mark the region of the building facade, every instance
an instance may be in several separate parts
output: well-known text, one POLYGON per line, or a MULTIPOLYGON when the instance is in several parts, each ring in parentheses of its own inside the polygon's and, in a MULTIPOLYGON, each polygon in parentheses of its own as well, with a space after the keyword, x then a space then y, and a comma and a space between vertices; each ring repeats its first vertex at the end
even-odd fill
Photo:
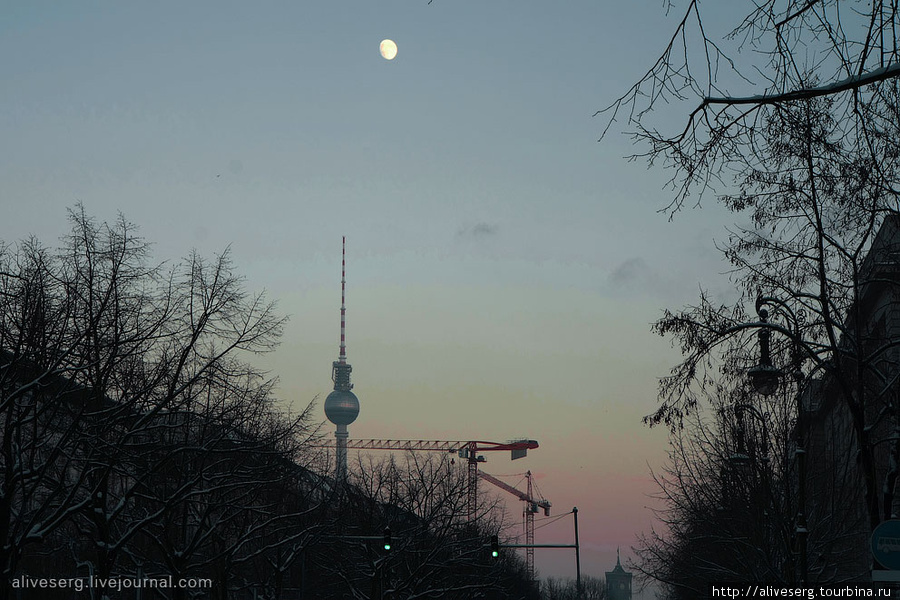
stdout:
POLYGON ((871 531, 880 522, 900 516, 897 488, 900 451, 900 286, 900 217, 891 214, 881 225, 865 258, 852 280, 854 288, 853 300, 839 328, 838 352, 833 352, 819 373, 805 382, 802 394, 802 411, 798 425, 806 442, 806 518, 808 533, 806 548, 810 581, 835 582, 871 580, 873 570, 882 568, 873 560, 870 544, 871 531))

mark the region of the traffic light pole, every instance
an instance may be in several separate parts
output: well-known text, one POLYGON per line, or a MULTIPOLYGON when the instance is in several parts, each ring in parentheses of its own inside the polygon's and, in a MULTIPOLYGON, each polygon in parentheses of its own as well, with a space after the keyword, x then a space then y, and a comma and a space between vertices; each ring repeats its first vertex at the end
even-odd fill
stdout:
MULTIPOLYGON (((499 544, 498 548, 574 548, 576 555, 576 587, 578 600, 581 600, 582 594, 580 560, 580 548, 578 530, 578 522, 577 517, 578 511, 577 507, 573 507, 572 512, 574 518, 575 544, 499 544)), ((496 536, 492 536, 492 546, 493 546, 496 536)))
POLYGON ((573 507, 572 511, 574 520, 575 545, 576 559, 576 588, 578 600, 582 600, 583 597, 582 592, 581 578, 580 561, 580 551, 578 529, 578 511, 577 507, 573 507))
MULTIPOLYGON (((390 580, 390 575, 387 562, 392 551, 392 534, 390 528, 385 527, 381 536, 369 535, 348 535, 324 536, 323 539, 358 541, 372 541, 381 540, 385 554, 382 561, 377 564, 373 573, 371 583, 371 597, 380 600, 385 599, 384 591, 390 580)), ((305 553, 303 553, 303 565, 305 569, 305 553)))

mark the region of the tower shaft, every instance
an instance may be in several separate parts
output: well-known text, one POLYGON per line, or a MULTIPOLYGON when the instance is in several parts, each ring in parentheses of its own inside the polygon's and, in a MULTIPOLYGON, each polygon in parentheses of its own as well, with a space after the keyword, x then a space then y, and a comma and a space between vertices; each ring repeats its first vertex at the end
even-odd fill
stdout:
POLYGON ((347 442, 349 433, 346 425, 338 424, 335 431, 336 451, 335 478, 340 481, 345 481, 347 472, 347 442))

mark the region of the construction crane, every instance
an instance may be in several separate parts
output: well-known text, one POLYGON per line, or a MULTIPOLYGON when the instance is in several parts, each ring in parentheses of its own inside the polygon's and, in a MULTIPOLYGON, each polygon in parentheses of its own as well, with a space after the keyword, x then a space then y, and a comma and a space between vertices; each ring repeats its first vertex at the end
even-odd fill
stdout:
MULTIPOLYGON (((511 461, 525 457, 528 450, 539 448, 539 443, 534 440, 519 440, 507 442, 471 441, 447 441, 368 439, 346 440, 346 449, 371 450, 390 450, 433 451, 455 453, 461 458, 466 459, 468 464, 467 481, 467 520, 471 523, 475 521, 477 500, 478 463, 487 461, 479 452, 496 451, 511 451, 511 461)), ((334 442, 324 442, 320 447, 337 448, 334 442)))
POLYGON ((527 480, 527 492, 523 492, 495 477, 482 471, 478 471, 478 476, 525 502, 526 559, 527 572, 530 581, 534 581, 534 514, 538 512, 539 508, 543 510, 545 516, 550 516, 551 502, 543 498, 537 499, 534 496, 531 470, 524 473, 527 480))

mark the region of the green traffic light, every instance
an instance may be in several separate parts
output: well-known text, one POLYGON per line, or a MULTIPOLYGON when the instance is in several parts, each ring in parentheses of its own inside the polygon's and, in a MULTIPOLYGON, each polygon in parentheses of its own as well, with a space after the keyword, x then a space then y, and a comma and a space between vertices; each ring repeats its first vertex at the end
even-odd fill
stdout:
POLYGON ((493 551, 492 552, 492 557, 497 558, 499 556, 499 552, 495 550, 493 551))

